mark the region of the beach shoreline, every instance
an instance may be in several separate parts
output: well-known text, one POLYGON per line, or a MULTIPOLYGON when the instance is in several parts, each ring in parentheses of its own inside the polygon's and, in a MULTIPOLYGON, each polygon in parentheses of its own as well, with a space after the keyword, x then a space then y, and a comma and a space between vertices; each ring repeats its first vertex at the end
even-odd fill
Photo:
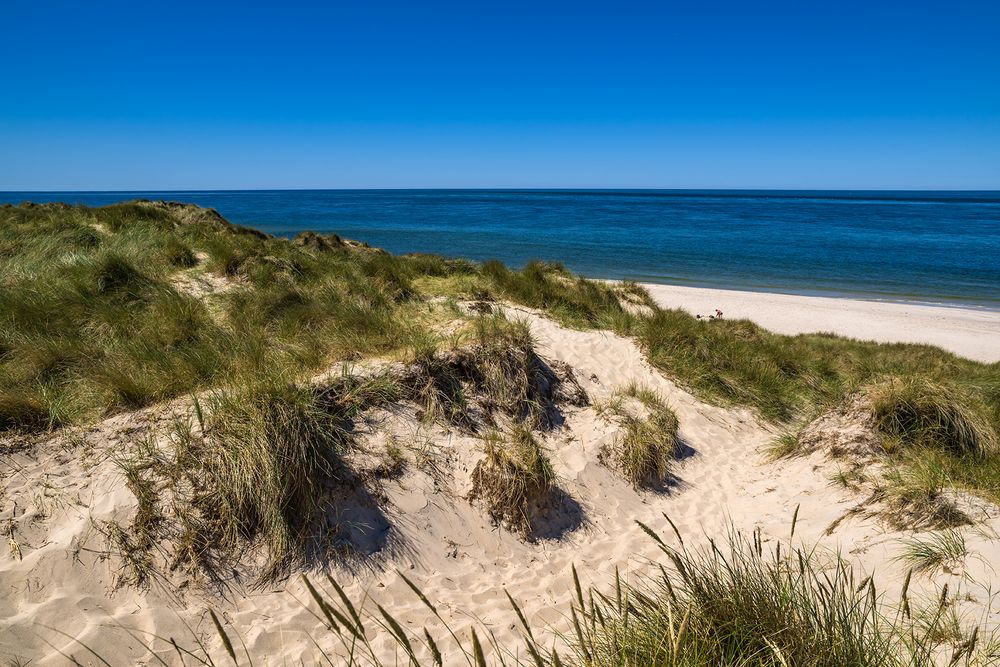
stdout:
POLYGON ((963 357, 986 363, 1000 362, 1000 311, 953 305, 861 300, 857 298, 797 295, 791 294, 641 283, 661 307, 682 309, 695 315, 709 316, 719 308, 728 319, 748 319, 774 332, 790 335, 826 332, 857 339, 889 343, 913 343, 934 345, 963 357))

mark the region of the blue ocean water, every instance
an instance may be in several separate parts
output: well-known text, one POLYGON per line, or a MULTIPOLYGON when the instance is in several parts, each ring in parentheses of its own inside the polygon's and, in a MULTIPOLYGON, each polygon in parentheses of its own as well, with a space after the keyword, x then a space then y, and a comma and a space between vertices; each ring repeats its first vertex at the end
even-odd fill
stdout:
POLYGON ((1000 309, 1000 192, 693 191, 327 190, 319 191, 233 191, 90 193, 68 192, 0 192, 0 202, 63 201, 99 205, 138 197, 186 201, 216 208, 231 221, 289 237, 305 229, 333 232, 397 252, 430 252, 481 260, 495 258, 517 267, 532 259, 556 260, 585 276, 728 288, 968 304, 1000 309))

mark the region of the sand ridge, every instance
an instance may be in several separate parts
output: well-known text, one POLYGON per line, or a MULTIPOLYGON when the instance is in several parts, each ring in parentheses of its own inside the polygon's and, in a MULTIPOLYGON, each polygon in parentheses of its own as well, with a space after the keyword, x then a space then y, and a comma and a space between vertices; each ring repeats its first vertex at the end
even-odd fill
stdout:
MULTIPOLYGON (((584 584, 609 585, 618 570, 631 581, 649 572, 660 551, 636 523, 640 520, 674 541, 662 514, 667 514, 686 538, 695 541, 726 531, 731 523, 743 531, 760 527, 767 539, 786 538, 793 513, 799 508, 798 538, 840 551, 893 584, 903 568, 888 566, 899 547, 899 537, 870 519, 845 520, 831 536, 825 530, 860 500, 855 494, 829 484, 837 465, 818 454, 771 462, 760 451, 777 433, 746 410, 706 405, 651 367, 633 341, 608 332, 570 330, 529 309, 510 307, 507 316, 527 319, 542 358, 569 364, 594 404, 609 398, 616 388, 634 382, 659 392, 680 418, 680 437, 690 452, 675 467, 680 483, 667 493, 639 492, 597 460, 600 448, 615 437, 615 430, 592 406, 566 408, 564 427, 544 436, 561 486, 572 502, 550 527, 550 537, 531 544, 490 524, 480 509, 465 499, 480 446, 474 438, 422 424, 403 412, 375 415, 366 436, 372 447, 389 434, 414 445, 406 471, 379 488, 394 547, 388 553, 330 571, 353 599, 382 604, 405 626, 415 631, 427 624, 439 638, 427 610, 401 578, 400 571, 419 586, 461 636, 478 623, 492 631, 499 642, 515 649, 520 642, 504 589, 516 599, 533 625, 567 631, 567 607, 574 594, 570 572, 575 565, 584 584), (425 464, 415 463, 421 442, 425 464)), ((337 651, 337 645, 308 606, 308 595, 298 576, 264 590, 233 591, 226 599, 190 589, 180 600, 154 583, 147 592, 128 588, 112 591, 118 564, 102 552, 94 522, 127 516, 136 504, 108 455, 127 438, 157 426, 155 416, 122 415, 74 439, 62 436, 61 444, 15 454, 2 464, 7 497, 0 522, 12 521, 22 554, 0 555, 0 656, 32 658, 35 664, 61 664, 65 661, 46 642, 88 664, 89 657, 80 645, 47 628, 57 629, 126 664, 152 661, 122 627, 181 639, 189 635, 187 624, 218 649, 219 643, 204 610, 210 605, 236 629, 252 655, 268 657, 269 663, 316 659, 312 635, 325 650, 337 651), (11 513, 12 497, 33 499, 11 513)), ((995 540, 985 531, 969 539, 981 558, 970 561, 968 572, 940 576, 987 583, 993 575, 988 562, 1000 559, 995 540)), ((978 593, 976 610, 995 626, 999 612, 985 593, 978 593)), ((377 644, 390 656, 395 645, 385 636, 377 644)), ((917 587, 936 583, 929 577, 917 587)))

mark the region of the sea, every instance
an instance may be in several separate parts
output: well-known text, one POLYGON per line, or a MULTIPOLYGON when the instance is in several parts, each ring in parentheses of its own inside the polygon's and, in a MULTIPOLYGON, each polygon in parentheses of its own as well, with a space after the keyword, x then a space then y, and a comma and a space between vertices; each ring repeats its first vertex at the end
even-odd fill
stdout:
POLYGON ((97 192, 0 192, 0 202, 53 201, 98 205, 139 198, 184 201, 215 208, 230 221, 289 238, 304 230, 339 234, 399 253, 433 253, 476 260, 498 259, 517 268, 534 259, 559 262, 584 276, 692 286, 899 301, 913 301, 1000 309, 1000 191, 788 191, 676 190, 257 190, 249 191, 97 192))

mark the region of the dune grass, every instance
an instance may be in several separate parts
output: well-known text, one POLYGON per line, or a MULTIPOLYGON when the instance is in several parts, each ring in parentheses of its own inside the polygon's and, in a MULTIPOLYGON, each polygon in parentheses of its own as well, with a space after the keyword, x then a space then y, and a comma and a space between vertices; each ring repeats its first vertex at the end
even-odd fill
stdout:
POLYGON ((941 640, 940 628, 947 622, 947 591, 933 608, 923 609, 921 624, 914 621, 905 582, 898 607, 888 602, 870 577, 858 581, 850 564, 836 556, 826 557, 812 550, 779 543, 767 549, 759 532, 748 535, 731 532, 727 542, 697 549, 660 545, 673 568, 640 585, 618 586, 613 595, 579 596, 574 608, 574 664, 635 666, 676 665, 799 665, 806 666, 865 665, 893 666, 938 664, 970 664, 989 655, 976 654, 978 633, 969 640, 963 633, 952 646, 941 640))
MULTIPOLYGON (((641 301, 648 314, 637 314, 622 307, 621 288, 593 283, 581 288, 557 266, 547 273, 537 264, 529 271, 515 272, 491 265, 490 272, 499 279, 496 291, 505 298, 559 314, 565 322, 579 326, 605 327, 637 340, 651 364, 707 402, 752 408, 763 418, 791 428, 839 404, 855 392, 870 392, 880 407, 876 418, 882 431, 908 447, 898 462, 905 468, 919 467, 921 459, 935 463, 938 477, 946 478, 950 486, 966 488, 1000 502, 1000 454, 996 448, 1000 429, 1000 363, 985 364, 967 360, 929 345, 872 343, 823 334, 789 336, 772 333, 746 320, 700 320, 682 311, 659 308, 651 300, 641 301)), ((796 450, 790 436, 781 441, 772 455, 786 454, 796 450)), ((898 498, 913 493, 911 486, 899 489, 898 498)))
POLYGON ((921 378, 912 376, 891 378, 866 390, 866 396, 871 400, 871 410, 876 428, 894 441, 894 447, 924 447, 948 451, 954 455, 983 459, 998 452, 998 437, 985 415, 985 408, 977 404, 979 399, 955 387, 951 387, 921 378))
POLYGON ((498 261, 489 261, 482 265, 481 272, 488 282, 487 293, 545 311, 565 323, 577 326, 611 329, 626 324, 628 316, 614 290, 607 285, 575 276, 559 263, 530 262, 520 271, 511 270, 498 261))
POLYGON ((923 378, 970 402, 972 422, 996 432, 1000 418, 1000 368, 972 362, 929 346, 872 344, 825 335, 783 336, 741 320, 700 321, 679 310, 660 309, 634 284, 613 285, 577 278, 560 265, 532 262, 518 272, 493 261, 480 265, 428 255, 394 256, 333 237, 305 234, 291 242, 232 225, 211 211, 191 206, 136 202, 99 208, 46 205, 0 207, 0 314, 0 369, 7 378, 0 400, 0 421, 7 426, 68 422, 75 416, 143 404, 195 386, 208 386, 239 366, 316 367, 327 359, 403 348, 425 331, 414 331, 413 319, 426 294, 472 299, 504 299, 542 310, 567 325, 610 329, 637 338, 653 364, 706 399, 754 408, 765 418, 784 422, 834 403, 853 390, 884 378, 923 378), (211 271, 234 282, 236 289, 210 298, 222 307, 217 318, 202 300, 177 290, 174 279, 183 272, 211 271), (643 304, 649 315, 630 313, 622 303, 643 304))
POLYGON ((0 424, 0 429, 34 430, 85 421, 118 411, 133 409, 224 382, 228 377, 278 369, 288 375, 323 366, 333 359, 382 353, 403 347, 422 330, 415 313, 422 308, 409 282, 414 276, 469 270, 468 264, 436 258, 402 258, 357 246, 295 243, 231 225, 213 212, 189 206, 139 202, 98 208, 57 206, 0 206, 0 424), (223 294, 194 295, 185 291, 178 279, 208 273, 230 286, 223 294))
POLYGON ((125 556, 123 581, 143 588, 159 566, 163 571, 181 569, 218 580, 237 568, 244 568, 260 583, 286 574, 290 567, 328 561, 324 540, 334 527, 326 519, 337 512, 336 497, 348 474, 341 457, 353 446, 353 420, 364 410, 400 399, 403 388, 384 374, 361 379, 348 374, 319 385, 292 384, 280 378, 256 377, 234 383, 194 402, 194 419, 176 418, 167 443, 144 442, 116 460, 139 504, 128 528, 107 525, 108 541, 125 556), (152 553, 165 556, 165 562, 153 563, 152 553))
POLYGON ((946 456, 932 452, 918 452, 894 461, 884 475, 877 479, 872 499, 881 503, 883 510, 880 514, 893 526, 900 529, 921 528, 938 529, 964 525, 972 522, 972 518, 962 509, 955 495, 956 480, 949 476, 946 456))
MULTIPOLYGON (((489 665, 604 667, 744 667, 748 665, 822 667, 911 667, 988 665, 995 661, 996 638, 977 627, 967 627, 955 617, 954 599, 945 586, 932 600, 915 599, 909 592, 909 574, 899 591, 881 591, 872 577, 858 578, 852 567, 842 558, 780 540, 768 547, 760 531, 744 534, 731 529, 726 538, 700 547, 687 546, 679 534, 674 547, 649 528, 642 526, 663 550, 663 561, 656 575, 626 583, 617 575, 611 588, 585 587, 572 568, 574 599, 563 612, 571 629, 566 633, 554 633, 552 628, 533 626, 510 593, 507 624, 520 630, 522 645, 499 642, 491 630, 476 622, 468 630, 456 630, 436 604, 402 572, 400 576, 428 611, 423 627, 409 627, 370 597, 355 603, 328 574, 323 583, 304 575, 302 581, 309 610, 325 629, 310 637, 318 662, 370 666, 466 664, 477 667, 489 665), (376 639, 390 637, 396 655, 387 655, 376 639)), ((209 611, 217 641, 192 633, 189 642, 130 635, 148 650, 183 654, 193 664, 261 664, 281 656, 252 654, 241 647, 242 628, 224 623, 213 609, 209 611)))
MULTIPOLYGON (((705 400, 754 409, 762 418, 792 426, 862 390, 873 393, 880 428, 898 442, 901 477, 920 475, 926 483, 899 485, 897 498, 926 498, 939 479, 1000 501, 1000 455, 996 450, 1000 423, 1000 364, 978 364, 929 346, 872 344, 826 335, 785 336, 769 332, 745 320, 698 320, 682 311, 658 308, 636 284, 615 285, 581 279, 560 265, 534 262, 517 271, 492 261, 481 265, 427 255, 395 256, 337 237, 305 233, 290 241, 233 225, 213 211, 193 206, 156 202, 133 202, 98 208, 53 205, 0 206, 0 431, 34 431, 74 424, 231 383, 233 379, 278 376, 291 383, 336 361, 407 351, 434 339, 435 316, 456 318, 448 309, 434 310, 430 298, 509 301, 543 311, 563 324, 581 328, 605 328, 637 340, 651 364, 705 400), (205 276, 223 288, 195 294, 184 281, 205 276), (920 460, 936 465, 933 476, 921 471, 920 460)), ((513 421, 544 421, 541 373, 524 330, 482 319, 478 322, 476 378, 497 415, 515 415, 513 421)), ((458 419, 466 408, 460 382, 431 388, 458 419)))
POLYGON ((786 432, 780 434, 764 446, 763 450, 771 460, 775 460, 786 457, 792 456, 801 452, 798 435, 793 432, 786 432))
POLYGON ((898 560, 908 563, 918 572, 931 572, 945 566, 959 566, 969 554, 964 535, 956 530, 948 529, 925 536, 917 536, 903 541, 904 549, 898 560))
POLYGON ((601 413, 608 419, 618 424, 623 431, 613 445, 604 453, 612 466, 618 470, 637 488, 645 487, 658 488, 665 484, 669 478, 671 463, 678 453, 680 445, 678 438, 678 419, 675 413, 655 391, 634 384, 630 384, 616 392, 610 401, 600 408, 601 413), (640 406, 638 410, 628 404, 629 398, 640 406))
POLYGON ((334 480, 338 454, 342 453, 349 436, 345 423, 329 401, 324 401, 309 388, 274 383, 221 393, 213 399, 207 424, 207 438, 187 453, 183 465, 194 474, 202 477, 207 491, 198 499, 217 534, 217 542, 221 548, 235 550, 242 541, 260 538, 267 546, 272 568, 300 549, 314 533, 314 524, 323 513, 324 485, 334 480))
POLYGON ((419 348, 413 352, 413 371, 408 379, 416 400, 423 408, 424 418, 443 421, 471 432, 523 424, 533 429, 549 428, 557 403, 586 404, 586 395, 569 372, 558 373, 547 365, 536 353, 529 325, 524 320, 508 319, 501 311, 474 317, 445 350, 440 348, 439 341, 421 341, 419 348))
POLYGON ((552 466, 544 449, 529 429, 522 425, 514 428, 508 434, 490 433, 483 439, 485 457, 478 462, 472 473, 473 486, 470 499, 483 503, 489 516, 497 523, 520 533, 525 537, 530 537, 535 529, 535 518, 538 511, 547 501, 555 485, 555 476, 552 466))

